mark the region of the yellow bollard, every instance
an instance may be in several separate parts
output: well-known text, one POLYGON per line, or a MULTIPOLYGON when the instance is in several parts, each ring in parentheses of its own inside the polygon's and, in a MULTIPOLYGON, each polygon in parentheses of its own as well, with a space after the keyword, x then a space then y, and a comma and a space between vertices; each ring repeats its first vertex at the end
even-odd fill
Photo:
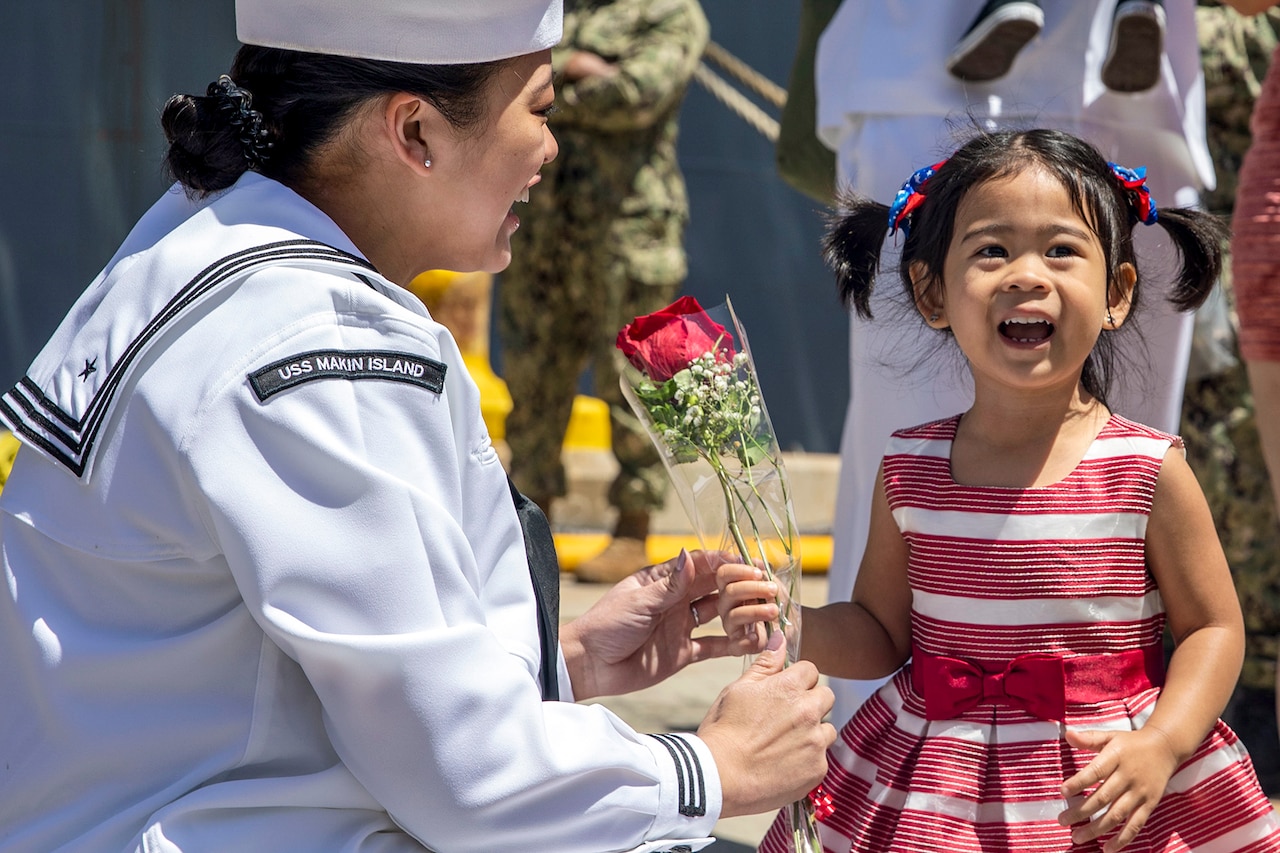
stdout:
POLYGON ((502 441, 505 436, 505 420, 512 407, 512 401, 505 382, 494 373, 489 358, 489 324, 492 290, 492 275, 483 272, 461 273, 438 270, 422 273, 411 282, 408 289, 421 299, 435 320, 450 330, 462 353, 465 366, 480 390, 482 415, 493 442, 502 441))
POLYGON ((12 467, 21 443, 12 432, 5 430, 0 432, 0 489, 2 489, 12 467))
MULTIPOLYGON (((493 372, 489 357, 489 327, 493 284, 491 275, 483 272, 463 273, 435 270, 419 274, 407 288, 423 301, 434 319, 450 330, 462 353, 465 365, 480 391, 482 415, 492 439, 496 442, 505 439, 505 420, 512 407, 512 400, 505 382, 493 372)), ((578 394, 574 399, 571 417, 565 436, 565 450, 610 450, 611 446, 608 406, 603 400, 578 394)))
POLYGON ((579 394, 575 396, 564 441, 564 451, 588 450, 612 452, 610 414, 608 404, 599 398, 579 394))

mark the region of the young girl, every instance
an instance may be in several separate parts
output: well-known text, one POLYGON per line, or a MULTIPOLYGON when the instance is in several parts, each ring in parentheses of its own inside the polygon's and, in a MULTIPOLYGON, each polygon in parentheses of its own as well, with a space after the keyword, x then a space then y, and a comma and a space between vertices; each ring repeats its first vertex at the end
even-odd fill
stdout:
MULTIPOLYGON (((1131 234, 1137 222, 1162 225, 1181 256, 1173 302, 1189 310, 1205 299, 1219 272, 1224 229, 1216 219, 1193 210, 1157 210, 1144 186, 1144 174, 1108 164, 1089 144, 1059 131, 982 134, 943 163, 917 171, 890 208, 862 198, 848 199, 825 242, 844 297, 866 316, 885 232, 903 232, 900 273, 908 294, 930 327, 954 336, 974 374, 975 404, 962 415, 894 433, 877 479, 869 539, 851 601, 803 611, 803 656, 834 677, 868 679, 897 673, 851 720, 830 752, 825 788, 835 807, 820 829, 830 851, 877 851, 1280 850, 1280 825, 1235 734, 1217 718, 1233 689, 1242 660, 1243 622, 1213 522, 1178 439, 1112 414, 1106 403, 1114 334, 1137 311, 1140 279, 1131 234), (1177 644, 1166 673, 1161 643, 1166 621, 1177 644)), ((777 618, 776 590, 745 566, 720 571, 720 611, 726 630, 744 652, 763 645, 761 623, 777 618)), ((767 852, 790 849, 785 811, 761 844, 767 852)))

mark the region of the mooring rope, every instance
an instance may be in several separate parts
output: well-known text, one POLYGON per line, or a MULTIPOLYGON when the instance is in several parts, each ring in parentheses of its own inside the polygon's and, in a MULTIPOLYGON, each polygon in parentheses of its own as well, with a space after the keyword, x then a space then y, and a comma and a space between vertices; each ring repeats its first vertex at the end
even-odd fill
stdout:
MULTIPOLYGON (((708 67, 707 63, 698 63, 698 68, 694 68, 694 78, 720 102, 771 142, 778 142, 778 120, 767 113, 725 79, 708 67)), ((767 82, 775 91, 770 95, 761 95, 781 108, 776 99, 781 91, 782 104, 786 103, 786 91, 758 73, 717 45, 718 54, 712 59, 723 66, 724 55, 739 67, 733 74, 741 79, 739 72, 744 69, 760 81, 767 82)), ((756 91, 766 87, 750 86, 756 91)), ((712 51, 708 51, 708 56, 712 55, 712 51)))
POLYGON ((726 72, 780 110, 784 107, 787 99, 786 90, 756 70, 714 41, 710 41, 704 52, 704 56, 722 68, 726 72))

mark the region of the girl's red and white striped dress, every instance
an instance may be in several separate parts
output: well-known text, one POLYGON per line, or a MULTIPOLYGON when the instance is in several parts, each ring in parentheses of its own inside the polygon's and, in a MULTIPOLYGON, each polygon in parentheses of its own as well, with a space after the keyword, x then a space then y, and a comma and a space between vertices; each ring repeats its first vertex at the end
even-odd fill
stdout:
MULTIPOLYGON (((908 544, 914 650, 912 659, 847 724, 828 755, 830 770, 823 784, 836 809, 820 827, 828 851, 1034 851, 1101 850, 1099 843, 1076 848, 1056 817, 1066 806, 1058 787, 1093 757, 1066 744, 1062 729, 1139 729, 1151 713, 1162 683, 1164 610, 1159 590, 1145 564, 1144 540, 1156 481, 1165 453, 1181 440, 1113 415, 1072 474, 1054 485, 1025 489, 963 486, 950 477, 950 454, 959 416, 894 433, 885 457, 885 487, 894 518, 908 544)), ((1234 733, 1220 720, 1194 755, 1176 770, 1160 803, 1128 851, 1280 851, 1280 823, 1257 781, 1249 757, 1234 733)), ((760 845, 765 852, 784 853, 792 847, 784 810, 760 845)))

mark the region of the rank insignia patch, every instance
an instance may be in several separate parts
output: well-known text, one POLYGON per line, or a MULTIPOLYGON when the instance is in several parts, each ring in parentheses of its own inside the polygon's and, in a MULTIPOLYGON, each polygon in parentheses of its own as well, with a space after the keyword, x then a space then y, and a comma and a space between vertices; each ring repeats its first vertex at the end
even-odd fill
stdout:
POLYGON ((438 394, 443 391, 446 365, 428 358, 403 352, 372 350, 319 350, 299 354, 270 364, 249 374, 248 379, 258 399, 265 402, 272 395, 306 382, 322 379, 342 379, 349 380, 380 379, 414 384, 438 394))

